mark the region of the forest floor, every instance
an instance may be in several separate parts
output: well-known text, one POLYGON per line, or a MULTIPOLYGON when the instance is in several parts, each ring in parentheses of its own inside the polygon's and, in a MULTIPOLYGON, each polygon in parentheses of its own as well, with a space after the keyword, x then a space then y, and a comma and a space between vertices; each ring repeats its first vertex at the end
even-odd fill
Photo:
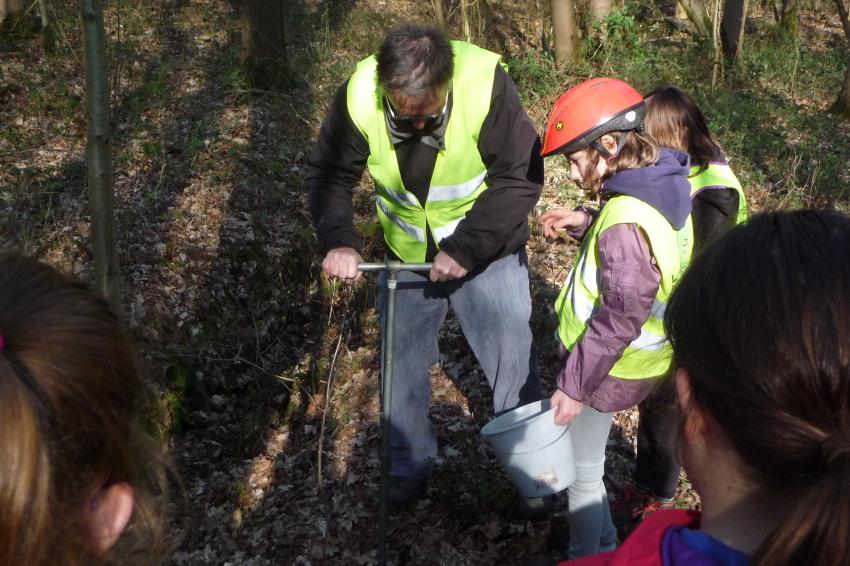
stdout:
MULTIPOLYGON (((373 281, 343 286, 324 280, 302 186, 306 161, 329 100, 357 61, 376 48, 386 28, 401 20, 432 20, 430 2, 369 0, 289 3, 287 48, 294 79, 285 89, 265 92, 249 88, 239 68, 239 12, 227 0, 160 0, 147 6, 129 1, 114 2, 107 14, 113 72, 113 139, 123 314, 136 338, 156 394, 153 417, 155 432, 167 442, 179 480, 174 488, 171 564, 375 564, 379 470, 379 338, 373 281)), ((587 60, 558 72, 544 49, 548 2, 478 0, 471 15, 472 40, 505 54, 532 119, 541 128, 554 99, 574 82, 598 75, 623 76, 644 91, 668 82, 681 84, 701 102, 747 189, 751 210, 817 205, 847 209, 850 126, 825 113, 838 91, 848 58, 847 43, 830 2, 803 14, 800 41, 779 38, 771 18, 758 14, 750 22, 742 61, 711 89, 710 45, 669 29, 650 2, 634 2, 607 20, 598 39, 584 39, 587 60)), ((25 22, 0 35, 0 231, 4 249, 24 250, 90 282, 92 275, 85 183, 85 115, 78 28, 73 12, 54 9, 60 53, 46 57, 38 32, 25 22)), ((480 368, 451 315, 440 333, 441 363, 432 369, 433 419, 441 443, 436 470, 423 501, 391 519, 388 554, 392 565, 521 564, 535 554, 558 558, 568 538, 563 497, 550 520, 536 524, 511 519, 512 486, 478 433, 492 415, 490 394, 480 368)), ((551 336, 556 324, 551 306, 573 260, 575 244, 546 242, 535 225, 528 248, 534 306, 533 325, 543 379, 550 392, 555 368, 551 336)), ((617 413, 608 446, 606 480, 613 489, 628 479, 634 464, 636 410, 617 413)), ((546 187, 536 211, 580 203, 583 197, 568 181, 564 162, 547 160, 546 187)), ((368 236, 364 256, 373 258, 379 248, 369 182, 366 178, 355 194, 358 227, 368 236)), ((698 499, 683 475, 677 501, 682 506, 698 506, 698 499)), ((460 37, 458 3, 447 2, 449 28, 460 37)))

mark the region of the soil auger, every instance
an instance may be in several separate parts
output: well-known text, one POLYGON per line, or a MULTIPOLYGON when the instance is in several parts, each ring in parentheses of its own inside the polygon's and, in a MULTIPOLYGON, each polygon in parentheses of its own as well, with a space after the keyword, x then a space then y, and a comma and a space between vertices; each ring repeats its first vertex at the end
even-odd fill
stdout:
POLYGON ((392 260, 381 263, 358 263, 358 270, 362 272, 387 272, 387 308, 382 329, 382 391, 381 430, 381 469, 379 511, 379 548, 378 561, 381 566, 386 565, 386 551, 390 458, 391 409, 393 351, 394 346, 395 294, 397 283, 397 276, 400 271, 410 271, 415 272, 430 271, 432 263, 404 263, 392 260))

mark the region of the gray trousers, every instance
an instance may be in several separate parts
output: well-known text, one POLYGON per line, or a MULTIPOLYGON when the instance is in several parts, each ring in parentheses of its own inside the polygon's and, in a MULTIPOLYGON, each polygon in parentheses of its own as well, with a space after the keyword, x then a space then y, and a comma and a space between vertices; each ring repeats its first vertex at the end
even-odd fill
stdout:
MULTIPOLYGON (((391 475, 423 480, 430 475, 437 449, 436 435, 429 418, 431 399, 430 366, 439 361, 438 332, 451 305, 465 337, 478 360, 493 392, 494 411, 498 414, 517 406, 539 400, 541 395, 530 329, 531 304, 526 253, 523 249, 469 273, 465 278, 441 283, 430 283, 426 273, 399 272, 397 285, 394 335, 391 448, 391 475)), ((379 283, 382 328, 386 309, 386 273, 382 272, 379 283)))
POLYGON ((570 433, 573 444, 576 467, 576 480, 568 489, 568 501, 570 537, 568 553, 568 560, 612 550, 616 547, 617 533, 612 522, 607 494, 603 481, 606 445, 612 423, 613 413, 602 413, 586 405, 570 426, 570 433))

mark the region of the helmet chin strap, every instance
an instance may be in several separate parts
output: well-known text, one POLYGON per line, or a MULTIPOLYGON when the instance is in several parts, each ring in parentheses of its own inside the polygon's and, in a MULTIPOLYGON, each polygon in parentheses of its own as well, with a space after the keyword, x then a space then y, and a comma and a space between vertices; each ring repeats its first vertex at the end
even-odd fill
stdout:
POLYGON ((617 144, 614 152, 610 152, 599 140, 600 138, 591 142, 590 145, 595 149, 608 161, 612 160, 614 158, 619 154, 626 142, 628 132, 621 132, 623 131, 617 133, 617 144))

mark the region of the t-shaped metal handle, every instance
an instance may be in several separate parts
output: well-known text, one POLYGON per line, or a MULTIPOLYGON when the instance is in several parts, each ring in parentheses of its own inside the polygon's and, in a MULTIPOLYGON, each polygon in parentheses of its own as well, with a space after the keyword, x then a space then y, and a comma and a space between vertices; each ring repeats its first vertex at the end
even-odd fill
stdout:
POLYGON ((359 271, 367 272, 384 271, 395 273, 402 271, 430 271, 432 267, 432 263, 404 263, 397 260, 389 260, 382 263, 359 263, 357 267, 359 271))

